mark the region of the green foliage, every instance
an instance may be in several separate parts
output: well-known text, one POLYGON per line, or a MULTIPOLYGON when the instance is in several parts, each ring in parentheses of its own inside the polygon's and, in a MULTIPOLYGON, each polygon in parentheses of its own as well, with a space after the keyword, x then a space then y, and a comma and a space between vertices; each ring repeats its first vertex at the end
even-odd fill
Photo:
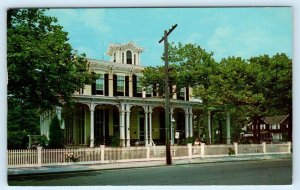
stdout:
MULTIPOLYGON (((222 59, 219 63, 215 62, 212 56, 212 53, 208 53, 198 45, 194 44, 188 44, 184 45, 180 43, 176 45, 172 43, 169 46, 169 56, 170 68, 169 72, 170 78, 170 86, 177 85, 176 91, 183 87, 190 86, 193 88, 193 96, 201 98, 205 108, 229 109, 232 117, 232 135, 234 140, 238 142, 241 127, 254 118, 291 113, 292 107, 292 61, 284 54, 277 54, 271 57, 267 55, 253 57, 248 60, 243 59, 239 57, 230 57, 222 59)), ((162 93, 164 92, 164 66, 159 67, 152 67, 144 70, 143 84, 146 86, 154 84, 159 84, 157 90, 162 93)))
POLYGON ((60 106, 64 103, 69 103, 71 95, 76 91, 84 87, 85 84, 90 84, 94 80, 96 76, 88 71, 89 67, 85 55, 77 55, 71 52, 73 51, 68 41, 67 32, 62 31, 62 26, 56 24, 57 18, 44 15, 45 9, 9 9, 7 12, 7 58, 8 80, 8 132, 14 132, 25 131, 29 134, 39 134, 38 126, 39 122, 38 113, 43 111, 52 109, 56 105, 60 106))
POLYGON ((60 148, 64 147, 63 142, 63 134, 60 126, 60 122, 57 116, 55 115, 53 119, 51 120, 49 132, 49 139, 50 139, 49 143, 49 147, 52 148, 60 148))
POLYGON ((235 155, 235 150, 231 148, 228 148, 228 154, 229 156, 234 155, 235 155))
POLYGON ((40 135, 42 136, 37 136, 33 138, 32 139, 32 143, 36 143, 34 144, 40 146, 44 147, 47 147, 49 143, 47 137, 44 135, 40 135))
POLYGON ((183 139, 178 143, 181 145, 188 145, 186 144, 190 143, 194 144, 195 140, 195 138, 193 137, 189 137, 185 139, 183 139))
POLYGON ((115 133, 112 138, 112 147, 119 147, 120 145, 120 134, 119 133, 115 133))
POLYGON ((42 109, 48 109, 55 105, 61 105, 61 103, 70 101, 70 97, 73 93, 81 88, 86 84, 91 84, 93 76, 88 71, 87 61, 84 55, 73 55, 71 46, 68 42, 67 32, 62 31, 62 26, 56 24, 57 18, 46 16, 43 9, 8 9, 7 51, 8 69, 8 94, 12 95, 17 98, 30 103, 35 106, 42 109))
POLYGON ((8 134, 7 139, 8 140, 7 143, 8 143, 7 146, 8 149, 26 149, 29 141, 28 139, 28 135, 29 133, 25 131, 17 130, 19 131, 8 131, 7 136, 8 134))

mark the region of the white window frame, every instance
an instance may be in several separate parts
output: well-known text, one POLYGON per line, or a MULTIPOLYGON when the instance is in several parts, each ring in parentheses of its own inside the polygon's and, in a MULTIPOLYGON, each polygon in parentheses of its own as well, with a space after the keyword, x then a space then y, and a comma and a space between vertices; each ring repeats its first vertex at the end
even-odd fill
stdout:
POLYGON ((143 86, 141 84, 141 79, 140 81, 141 77, 142 76, 137 76, 136 79, 136 92, 138 93, 142 93, 143 91, 143 86))
POLYGON ((102 90, 104 94, 105 84, 105 80, 104 82, 105 78, 104 80, 104 74, 100 73, 99 75, 101 76, 97 79, 96 78, 96 86, 96 90, 102 90), (97 87, 100 87, 97 85, 102 85, 98 83, 97 82, 98 82, 102 81, 103 82, 102 87, 102 89, 97 87))
POLYGON ((125 88, 125 76, 123 75, 117 75, 117 87, 116 91, 119 92, 123 92, 124 94, 125 88), (122 90, 118 88, 121 87, 122 87, 122 90), (123 84, 121 85, 118 84, 123 84))

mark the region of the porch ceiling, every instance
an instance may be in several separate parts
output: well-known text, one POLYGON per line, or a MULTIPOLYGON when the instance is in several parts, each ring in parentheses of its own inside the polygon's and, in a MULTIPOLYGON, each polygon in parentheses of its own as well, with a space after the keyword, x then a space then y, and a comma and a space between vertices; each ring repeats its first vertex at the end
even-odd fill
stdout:
MULTIPOLYGON (((76 102, 85 104, 90 105, 91 103, 96 104, 103 104, 118 105, 122 103, 133 105, 142 106, 146 106, 144 105, 155 107, 164 107, 164 99, 156 98, 151 98, 125 97, 119 97, 121 96, 115 97, 102 96, 88 95, 73 95, 72 97, 75 101, 76 102)), ((182 108, 191 107, 194 109, 203 109, 203 104, 198 102, 194 102, 188 101, 190 102, 179 100, 175 100, 171 99, 170 102, 171 107, 177 108, 182 108)))

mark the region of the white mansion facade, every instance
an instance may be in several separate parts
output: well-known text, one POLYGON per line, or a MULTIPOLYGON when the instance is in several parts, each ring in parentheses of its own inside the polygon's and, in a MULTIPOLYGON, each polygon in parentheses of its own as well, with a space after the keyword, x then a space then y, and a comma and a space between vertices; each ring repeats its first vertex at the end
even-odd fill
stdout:
MULTIPOLYGON (((99 74, 99 78, 91 85, 86 85, 84 88, 72 96, 76 103, 72 108, 65 107, 56 109, 56 113, 62 121, 62 127, 66 144, 78 145, 94 147, 103 144, 110 146, 114 138, 119 138, 122 146, 130 146, 138 142, 147 146, 155 144, 165 144, 166 135, 165 122, 164 99, 161 98, 161 94, 154 92, 155 84, 151 87, 143 88, 140 81, 144 67, 141 66, 141 54, 144 49, 130 42, 126 44, 111 44, 108 49, 107 53, 110 57, 110 61, 88 59, 90 71, 99 74)), ((175 93, 170 101, 170 112, 172 120, 172 139, 174 140, 175 134, 179 135, 179 140, 185 139, 203 133, 198 119, 203 115, 203 105, 201 100, 193 98, 192 90, 189 86, 180 90, 180 93, 175 93)), ((52 112, 44 113, 41 117, 41 134, 49 137, 49 124, 52 116, 52 112)), ((230 143, 230 121, 229 114, 227 114, 227 143, 230 143)), ((211 141, 211 122, 208 118, 208 126, 209 138, 211 141)))

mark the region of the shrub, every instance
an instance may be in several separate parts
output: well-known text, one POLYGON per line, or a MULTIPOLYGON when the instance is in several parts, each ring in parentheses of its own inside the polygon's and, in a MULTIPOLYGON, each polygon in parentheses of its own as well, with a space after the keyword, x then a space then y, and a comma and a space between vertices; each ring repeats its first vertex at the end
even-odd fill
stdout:
POLYGON ((7 143, 8 143, 7 146, 8 149, 23 149, 27 148, 28 138, 28 133, 25 131, 10 131, 6 134, 8 134, 7 143))
POLYGON ((112 138, 112 147, 119 147, 120 145, 120 137, 119 133, 115 133, 113 137, 112 138))
POLYGON ((228 148, 228 154, 229 156, 234 155, 235 155, 235 150, 231 148, 228 148))
POLYGON ((63 142, 63 135, 62 131, 60 127, 60 122, 57 116, 55 115, 53 119, 51 121, 49 132, 49 139, 50 139, 49 143, 49 147, 52 148, 60 148, 64 147, 63 142))

